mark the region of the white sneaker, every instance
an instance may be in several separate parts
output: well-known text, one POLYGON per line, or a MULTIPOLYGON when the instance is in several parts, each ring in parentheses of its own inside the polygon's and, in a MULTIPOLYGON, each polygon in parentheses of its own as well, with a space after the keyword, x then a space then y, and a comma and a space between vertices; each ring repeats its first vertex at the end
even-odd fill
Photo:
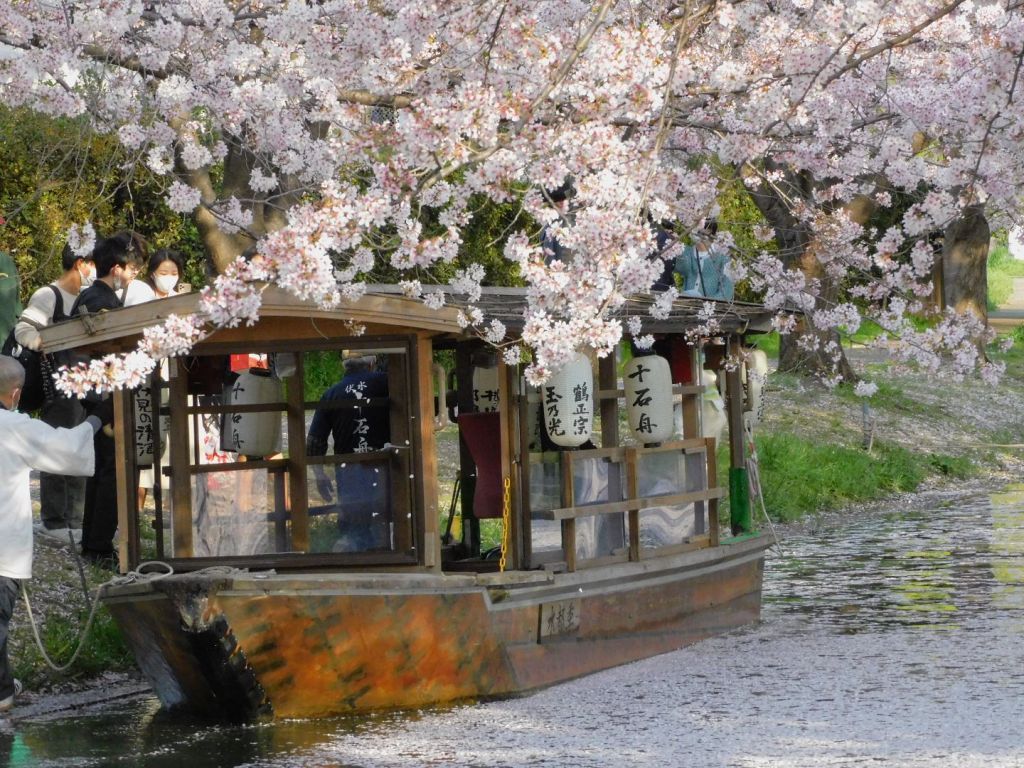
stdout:
POLYGON ((15 698, 21 694, 23 689, 22 683, 15 678, 13 682, 14 686, 14 692, 9 696, 1 700, 0 701, 0 712, 4 712, 8 711, 13 707, 15 698))

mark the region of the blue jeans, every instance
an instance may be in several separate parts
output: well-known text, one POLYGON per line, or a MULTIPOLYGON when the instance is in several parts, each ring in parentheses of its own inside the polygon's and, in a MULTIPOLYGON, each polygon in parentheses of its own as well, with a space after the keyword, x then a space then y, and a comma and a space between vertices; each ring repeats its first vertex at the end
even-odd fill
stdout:
POLYGON ((389 488, 391 484, 388 465, 373 465, 366 463, 352 463, 336 467, 337 503, 339 510, 339 531, 352 537, 359 549, 387 547, 389 540, 389 524, 392 519, 389 488))
POLYGON ((4 699, 14 694, 14 679, 8 656, 9 623, 19 594, 19 585, 17 581, 7 577, 0 576, 0 699, 4 699))

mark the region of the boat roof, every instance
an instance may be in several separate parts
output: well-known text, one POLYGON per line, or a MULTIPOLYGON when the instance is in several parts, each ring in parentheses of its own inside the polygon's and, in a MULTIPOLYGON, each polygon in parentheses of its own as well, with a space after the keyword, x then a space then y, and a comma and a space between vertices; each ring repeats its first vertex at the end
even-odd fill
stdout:
MULTIPOLYGON (((459 311, 472 305, 480 308, 486 317, 500 320, 514 337, 524 329, 528 292, 526 288, 484 287, 478 300, 470 302, 466 296, 447 294, 447 304, 437 311, 426 307, 421 300, 406 297, 398 285, 375 284, 359 299, 328 309, 300 299, 275 285, 264 288, 259 322, 255 326, 216 330, 200 344, 212 341, 263 342, 274 339, 318 339, 337 336, 358 336, 352 325, 363 326, 365 335, 418 332, 433 336, 466 337, 468 332, 459 324, 459 311)), ((42 329, 43 350, 50 352, 83 347, 123 352, 133 348, 146 328, 161 324, 171 315, 186 316, 198 310, 200 293, 188 293, 124 308, 78 317, 42 329)), ((712 301, 699 297, 676 297, 667 315, 659 319, 649 315, 656 296, 636 294, 611 313, 612 318, 642 317, 646 333, 684 333, 705 323, 709 313, 723 333, 770 331, 773 313, 761 305, 734 301, 712 301)))

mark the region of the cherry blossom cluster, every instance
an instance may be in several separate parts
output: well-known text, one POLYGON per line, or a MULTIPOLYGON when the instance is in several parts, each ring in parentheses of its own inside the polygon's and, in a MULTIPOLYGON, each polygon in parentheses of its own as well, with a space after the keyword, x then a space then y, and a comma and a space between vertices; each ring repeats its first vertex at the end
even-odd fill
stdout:
MULTIPOLYGON (((859 315, 878 315, 903 342, 893 345, 901 358, 931 368, 942 360, 958 371, 996 372, 966 350, 984 338, 984 325, 948 317, 924 334, 904 321, 930 290, 930 233, 945 227, 967 205, 982 203, 996 223, 1021 209, 1024 109, 1020 83, 1024 12, 1012 5, 961 0, 677 2, 628 0, 401 0, 239 3, 232 0, 79 0, 74 3, 0 3, 0 99, 50 115, 88 118, 97 130, 117 135, 128 159, 165 178, 168 208, 216 222, 224 236, 250 236, 257 247, 205 290, 197 319, 174 319, 144 340, 139 355, 177 355, 212 328, 255 322, 264 285, 272 283, 325 307, 360 298, 378 266, 401 271, 403 292, 436 308, 446 303, 445 291, 471 297, 461 319, 492 342, 505 343, 504 327, 473 306, 484 272, 466 265, 448 279, 453 261, 466 258, 462 234, 477 213, 470 200, 518 204, 521 214, 505 237, 504 253, 530 286, 522 342, 533 350, 528 378, 540 382, 582 346, 604 355, 621 339, 624 328, 612 315, 630 295, 647 292, 716 205, 724 175, 740 174, 753 190, 776 189, 792 177, 815 180, 813 193, 793 203, 791 214, 812 236, 804 255, 734 249, 729 274, 759 292, 782 332, 794 327, 793 309, 808 313, 816 329, 857 328, 859 315), (917 196, 901 220, 879 233, 856 223, 844 211, 852 201, 869 197, 881 210, 891 207, 896 192, 917 196), (228 167, 248 169, 246 183, 226 185, 222 195, 202 175, 228 167), (828 294, 827 285, 851 285, 850 301, 828 294), (255 214, 259 203, 282 211, 280 221, 255 214), (655 228, 668 224, 669 243, 659 242, 655 228)), ((103 388, 139 377, 138 356, 66 374, 65 381, 103 388)), ((669 311, 670 293, 651 305, 656 318, 669 311)), ((84 231, 74 246, 86 250, 91 238, 84 231)), ((628 333, 646 341, 634 319, 628 333)), ((706 333, 715 325, 711 315, 700 320, 706 333)), ((734 245, 723 231, 717 247, 734 245)))

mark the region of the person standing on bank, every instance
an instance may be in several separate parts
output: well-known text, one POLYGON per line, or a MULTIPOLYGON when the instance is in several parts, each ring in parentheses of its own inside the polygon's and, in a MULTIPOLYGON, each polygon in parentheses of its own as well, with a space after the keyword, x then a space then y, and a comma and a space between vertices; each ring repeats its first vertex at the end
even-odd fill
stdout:
MULTIPOLYGON (((180 286, 180 278, 184 273, 184 260, 179 252, 169 249, 158 249, 149 259, 145 280, 153 295, 146 301, 165 298, 175 295, 180 286)), ((154 468, 150 466, 140 470, 137 494, 138 509, 143 509, 149 490, 154 487, 154 468)), ((169 466, 169 442, 161 435, 157 445, 163 445, 160 463, 163 467, 169 466)), ((160 377, 166 382, 168 378, 167 360, 160 365, 160 377)), ((170 490, 165 476, 161 481, 163 489, 170 490)), ((125 306, 131 306, 131 294, 125 300, 125 306)), ((166 389, 162 389, 162 396, 166 396, 166 389)), ((159 426, 160 419, 155 420, 159 426)))
MULTIPOLYGON (((102 429, 94 437, 95 471, 86 483, 81 543, 81 556, 95 564, 112 567, 114 563, 113 539, 117 526, 115 453, 113 436, 102 429)), ((98 242, 93 253, 98 277, 93 285, 81 292, 71 311, 76 318, 82 309, 95 313, 122 307, 121 292, 139 271, 144 258, 138 238, 125 231, 98 242)))
POLYGON ((180 280, 184 272, 184 259, 180 253, 171 249, 160 249, 153 254, 149 261, 146 280, 154 291, 156 298, 165 298, 175 295, 181 285, 180 280))
POLYGON ((14 679, 8 657, 8 628, 22 580, 31 578, 33 549, 32 511, 29 482, 30 470, 36 470, 56 475, 87 475, 92 472, 94 463, 92 439, 112 417, 112 409, 101 406, 81 424, 72 428, 55 428, 16 411, 24 381, 24 368, 13 358, 0 356, 0 442, 3 446, 0 456, 0 712, 9 710, 21 688, 20 682, 14 679))
MULTIPOLYGON (((96 269, 91 255, 80 257, 66 244, 62 254, 63 275, 54 282, 37 290, 32 296, 14 329, 15 340, 24 347, 38 352, 42 344, 39 329, 68 318, 81 290, 91 285, 95 277, 96 269)), ((85 477, 57 475, 42 471, 40 475, 40 515, 43 534, 67 544, 69 528, 76 542, 80 541, 84 507, 85 477)), ((40 421, 53 427, 72 428, 85 421, 85 411, 79 401, 56 393, 44 402, 40 412, 40 421)))

